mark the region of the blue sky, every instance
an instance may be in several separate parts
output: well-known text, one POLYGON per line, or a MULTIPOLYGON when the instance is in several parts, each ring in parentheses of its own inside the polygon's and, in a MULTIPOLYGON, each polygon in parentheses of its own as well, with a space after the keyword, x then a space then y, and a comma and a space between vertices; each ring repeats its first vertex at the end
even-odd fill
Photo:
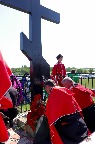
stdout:
MULTIPOLYGON (((95 68, 94 56, 95 46, 95 0, 41 0, 41 5, 42 5, 55 11, 60 13, 60 24, 55 24, 45 20, 42 20, 41 30, 42 34, 41 36, 42 46, 42 52, 43 56, 50 65, 51 66, 53 66, 56 62, 56 57, 60 52, 63 56, 63 63, 64 63, 66 67, 73 67, 73 66, 78 68, 87 67, 95 68)), ((20 50, 20 32, 24 32, 27 36, 29 39, 29 15, 10 8, 0 5, 0 50, 1 50, 5 60, 11 68, 16 67, 20 67, 24 65, 30 66, 30 63, 20 50)))

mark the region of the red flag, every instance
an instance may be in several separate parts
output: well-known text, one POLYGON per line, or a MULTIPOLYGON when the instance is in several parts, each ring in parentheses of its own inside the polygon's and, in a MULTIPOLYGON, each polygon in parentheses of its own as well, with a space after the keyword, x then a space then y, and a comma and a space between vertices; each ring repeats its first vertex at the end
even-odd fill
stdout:
POLYGON ((0 52, 0 99, 3 97, 6 92, 10 87, 11 86, 11 82, 10 77, 5 66, 5 61, 4 63, 3 57, 1 51, 0 52))
POLYGON ((8 132, 2 117, 0 113, 0 142, 4 142, 8 140, 9 138, 8 132))
POLYGON ((6 68, 9 75, 10 77, 12 75, 12 71, 11 70, 6 62, 7 61, 4 61, 5 65, 6 68))
MULTIPOLYGON (((0 115, 0 142, 4 142, 8 140, 9 136, 7 129, 7 128, 4 122, 1 114, 0 115)), ((5 97, 3 97, 0 101, 0 106, 1 104, 0 109, 5 109, 14 107, 13 106, 13 105, 12 101, 5 97)))
POLYGON ((0 101, 0 106, 1 104, 0 109, 5 109, 12 108, 13 107, 13 103, 12 102, 9 98, 5 97, 3 97, 0 101))

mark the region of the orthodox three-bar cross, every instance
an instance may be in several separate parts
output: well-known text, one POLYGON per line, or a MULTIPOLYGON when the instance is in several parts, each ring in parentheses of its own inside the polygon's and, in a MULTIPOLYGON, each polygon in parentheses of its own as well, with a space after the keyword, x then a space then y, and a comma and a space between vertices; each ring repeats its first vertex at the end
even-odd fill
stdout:
POLYGON ((31 93, 32 99, 34 95, 40 93, 42 96, 43 89, 42 85, 43 79, 43 75, 45 78, 49 78, 50 76, 50 67, 48 63, 45 60, 42 55, 41 35, 41 18, 45 19, 47 20, 58 24, 60 21, 60 14, 49 9, 41 5, 40 4, 40 0, 0 0, 0 4, 26 13, 29 14, 29 40, 23 32, 20 33, 20 49, 27 58, 29 59, 30 63, 30 70, 31 88, 31 93))

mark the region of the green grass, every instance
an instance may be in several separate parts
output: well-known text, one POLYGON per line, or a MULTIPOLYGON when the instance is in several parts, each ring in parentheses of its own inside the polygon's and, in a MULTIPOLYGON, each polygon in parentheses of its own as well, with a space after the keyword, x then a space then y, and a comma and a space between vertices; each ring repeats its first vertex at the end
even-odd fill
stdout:
POLYGON ((30 109, 30 104, 23 104, 19 106, 18 107, 19 112, 23 112, 31 110, 30 109))

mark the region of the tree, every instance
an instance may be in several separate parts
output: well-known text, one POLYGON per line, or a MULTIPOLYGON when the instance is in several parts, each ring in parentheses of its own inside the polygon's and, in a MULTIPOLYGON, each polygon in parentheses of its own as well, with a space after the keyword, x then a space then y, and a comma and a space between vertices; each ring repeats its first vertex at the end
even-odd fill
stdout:
POLYGON ((90 73, 94 72, 93 68, 90 68, 89 70, 89 74, 90 73))
POLYGON ((83 73, 83 69, 81 68, 79 69, 78 70, 77 68, 76 73, 83 73))

